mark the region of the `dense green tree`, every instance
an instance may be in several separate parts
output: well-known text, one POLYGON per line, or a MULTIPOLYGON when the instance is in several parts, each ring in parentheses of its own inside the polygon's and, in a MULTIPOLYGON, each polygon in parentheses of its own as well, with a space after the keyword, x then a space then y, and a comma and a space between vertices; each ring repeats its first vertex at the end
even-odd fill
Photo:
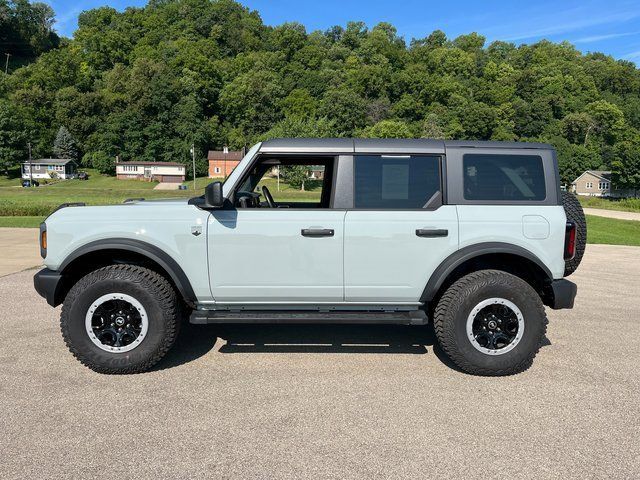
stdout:
POLYGON ((640 187, 640 137, 629 141, 624 141, 616 145, 614 151, 615 158, 612 162, 612 181, 617 188, 625 188, 634 190, 634 196, 636 196, 640 187))
POLYGON ((280 177, 286 182, 294 188, 298 188, 304 192, 305 184, 308 180, 310 172, 309 166, 305 165, 291 165, 280 167, 280 177))
POLYGON ((372 126, 367 127, 360 131, 358 136, 365 138, 411 138, 415 136, 407 124, 398 120, 383 120, 372 126))
POLYGON ((639 168, 635 160, 640 134, 640 71, 632 62, 616 60, 600 53, 581 54, 572 44, 543 41, 524 46, 497 40, 485 47, 485 38, 473 32, 449 40, 440 29, 407 44, 389 22, 368 28, 362 21, 311 33, 296 22, 270 27, 263 24, 259 14, 232 0, 150 0, 146 6, 119 11, 107 6, 82 12, 74 38, 60 40, 52 30, 53 14, 48 6, 23 0, 0 0, 0 44, 9 45, 14 56, 7 76, 0 68, 0 169, 23 162, 27 142, 32 143, 34 156, 50 156, 61 124, 66 127, 75 140, 84 165, 112 173, 114 159, 190 162, 190 145, 196 145, 198 173, 206 172, 205 151, 227 144, 232 148, 246 147, 261 139, 288 136, 342 136, 462 138, 486 140, 527 140, 548 142, 557 147, 562 180, 568 183, 587 168, 613 169, 617 183, 632 185, 639 168))

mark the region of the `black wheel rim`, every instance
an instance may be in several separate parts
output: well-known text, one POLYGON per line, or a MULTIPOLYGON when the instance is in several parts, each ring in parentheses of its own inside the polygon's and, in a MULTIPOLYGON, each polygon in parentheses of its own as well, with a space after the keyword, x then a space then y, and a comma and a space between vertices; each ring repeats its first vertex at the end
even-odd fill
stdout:
POLYGON ((467 322, 467 333, 471 342, 475 348, 486 354, 497 355, 506 353, 514 348, 522 337, 524 330, 524 318, 519 308, 509 300, 498 298, 491 298, 481 302, 472 309, 467 322))

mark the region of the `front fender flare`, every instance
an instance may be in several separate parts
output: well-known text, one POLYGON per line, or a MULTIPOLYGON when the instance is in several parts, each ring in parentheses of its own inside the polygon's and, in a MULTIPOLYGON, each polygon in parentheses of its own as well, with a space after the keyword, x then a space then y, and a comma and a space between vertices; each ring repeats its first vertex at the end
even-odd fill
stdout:
POLYGON ((119 250, 131 252, 141 255, 158 264, 170 277, 181 295, 188 304, 193 305, 197 302, 196 296, 188 278, 176 260, 164 251, 158 247, 140 240, 125 238, 114 238, 94 241, 80 247, 67 256, 59 268, 58 271, 64 274, 65 269, 69 267, 73 262, 84 255, 102 250, 119 250))

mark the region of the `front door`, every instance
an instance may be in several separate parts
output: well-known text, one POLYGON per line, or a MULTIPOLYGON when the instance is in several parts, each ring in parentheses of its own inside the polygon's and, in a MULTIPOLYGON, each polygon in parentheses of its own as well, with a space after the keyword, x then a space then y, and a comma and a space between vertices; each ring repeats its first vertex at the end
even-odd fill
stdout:
POLYGON ((344 298, 343 287, 343 250, 345 210, 330 209, 330 190, 332 185, 330 176, 321 181, 309 179, 312 164, 322 162, 331 173, 334 159, 278 158, 269 157, 259 161, 248 176, 240 181, 230 198, 233 206, 223 210, 213 211, 208 221, 208 248, 211 290, 216 303, 262 304, 275 303, 311 304, 342 302, 344 298), (295 169, 300 184, 299 172, 307 172, 303 187, 286 183, 293 175, 278 177, 273 171, 284 173, 286 168, 295 169))
POLYGON ((429 278, 441 261, 458 249, 458 221, 456 207, 442 204, 440 157, 436 155, 389 156, 381 155, 354 156, 354 209, 349 211, 345 218, 345 301, 371 303, 384 302, 413 303, 418 301, 429 278))

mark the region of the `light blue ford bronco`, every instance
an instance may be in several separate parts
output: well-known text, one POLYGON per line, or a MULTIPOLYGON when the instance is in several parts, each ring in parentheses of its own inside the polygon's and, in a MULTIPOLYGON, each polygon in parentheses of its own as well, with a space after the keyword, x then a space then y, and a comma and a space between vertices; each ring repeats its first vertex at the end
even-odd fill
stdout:
POLYGON ((224 183, 212 182, 201 198, 161 201, 133 200, 117 206, 64 205, 41 224, 41 251, 46 268, 35 275, 35 289, 54 307, 62 303, 61 332, 71 352, 86 366, 101 373, 133 373, 148 370, 173 346, 184 318, 195 324, 278 322, 432 324, 441 347, 461 370, 478 375, 508 375, 528 369, 544 340, 547 321, 544 305, 554 309, 572 308, 577 287, 565 278, 577 268, 584 252, 586 229, 583 211, 573 195, 561 192, 554 148, 544 144, 465 141, 373 139, 275 139, 254 146, 224 183), (281 169, 304 171, 315 187, 304 195, 278 188, 281 169))

